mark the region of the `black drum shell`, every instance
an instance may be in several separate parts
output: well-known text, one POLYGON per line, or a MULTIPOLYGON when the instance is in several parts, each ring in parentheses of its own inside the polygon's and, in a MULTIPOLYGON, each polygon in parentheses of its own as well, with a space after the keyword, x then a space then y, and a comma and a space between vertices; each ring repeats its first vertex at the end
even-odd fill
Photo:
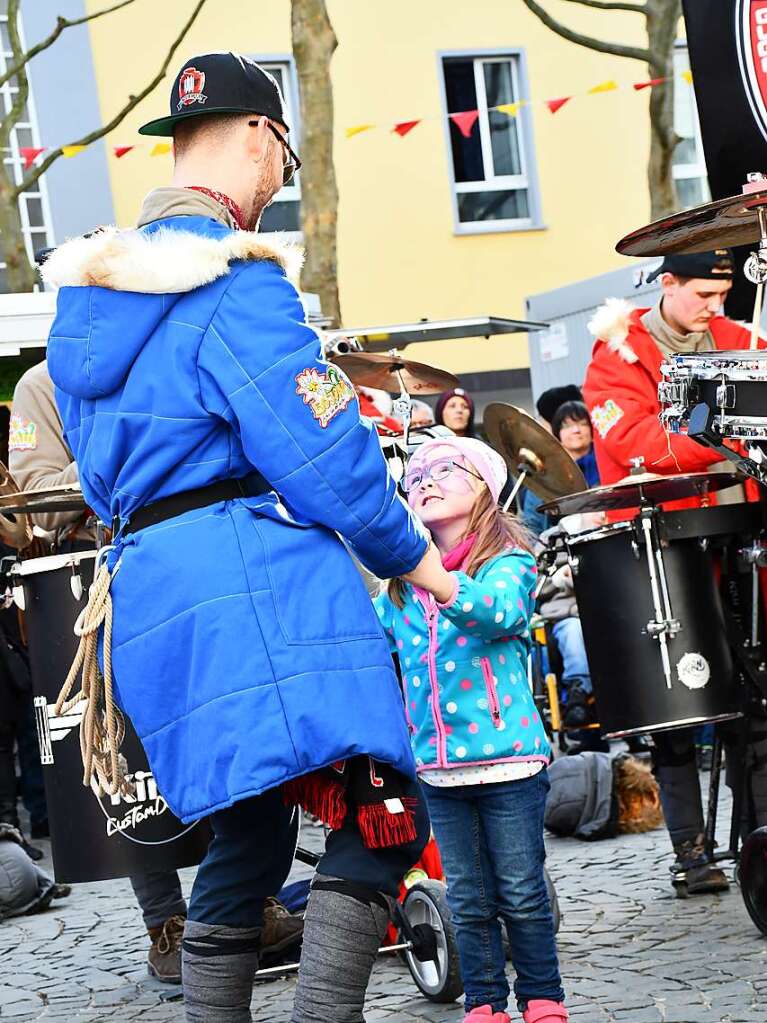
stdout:
POLYGON ((570 550, 575 559, 574 584, 600 722, 606 735, 613 737, 646 733, 738 716, 737 693, 733 663, 725 632, 723 613, 711 556, 695 538, 675 540, 662 548, 673 616, 683 624, 680 632, 667 639, 673 686, 667 687, 661 656, 660 641, 649 634, 646 626, 655 617, 644 541, 633 526, 620 524, 597 532, 591 540, 571 541, 570 550), (710 678, 702 688, 690 688, 681 682, 677 669, 684 654, 701 654, 709 664, 710 678))
MULTIPOLYGON (((93 578, 94 553, 66 555, 69 564, 52 570, 26 572, 35 567, 35 561, 24 562, 22 580, 30 662, 42 759, 46 761, 46 747, 54 762, 42 764, 51 835, 54 870, 57 881, 72 883, 102 880, 193 865, 201 861, 211 837, 206 822, 185 825, 173 815, 156 789, 144 750, 128 718, 123 749, 131 773, 139 780, 134 801, 106 795, 99 798, 83 785, 77 714, 63 719, 51 718, 49 708, 54 704, 79 645, 72 628, 86 601, 88 588, 93 578), (76 574, 82 583, 82 597, 76 599, 70 582, 76 574), (48 740, 40 728, 48 714, 48 740)), ((34 559, 41 564, 54 559, 34 559)))

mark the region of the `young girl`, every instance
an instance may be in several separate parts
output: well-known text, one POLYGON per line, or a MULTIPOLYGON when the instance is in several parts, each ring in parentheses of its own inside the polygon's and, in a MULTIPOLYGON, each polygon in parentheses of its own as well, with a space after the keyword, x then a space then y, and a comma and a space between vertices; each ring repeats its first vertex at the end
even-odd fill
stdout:
POLYGON ((426 441, 410 460, 404 481, 409 503, 431 532, 441 558, 433 556, 429 573, 418 575, 424 589, 394 578, 376 601, 379 617, 400 659, 408 720, 419 774, 448 882, 448 899, 455 925, 466 997, 466 1023, 511 1023, 506 1010, 509 994, 499 915, 506 924, 516 973, 515 995, 525 1023, 560 1023, 568 1019, 559 972, 552 917, 544 879, 543 811, 549 786, 546 768, 551 751, 527 682, 528 625, 534 602, 535 564, 519 524, 499 510, 497 501, 507 477, 504 459, 477 439, 454 437, 426 441))

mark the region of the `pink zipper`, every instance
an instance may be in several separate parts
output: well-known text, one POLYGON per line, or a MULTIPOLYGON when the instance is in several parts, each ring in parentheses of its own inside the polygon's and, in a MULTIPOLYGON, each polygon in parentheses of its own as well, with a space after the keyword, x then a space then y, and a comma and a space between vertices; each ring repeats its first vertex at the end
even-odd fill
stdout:
POLYGON ((488 707, 490 711, 494 726, 499 729, 501 721, 501 711, 490 660, 486 657, 481 659, 481 667, 485 685, 488 701, 488 707))
POLYGON ((405 709, 405 714, 408 730, 411 735, 415 733, 416 729, 413 723, 410 715, 409 696, 407 676, 403 674, 403 690, 405 709))
POLYGON ((423 599, 417 592, 416 597, 423 606, 428 629, 428 660, 429 676, 432 699, 432 715, 437 737, 437 767, 447 767, 446 740, 446 733, 439 700, 439 693, 436 664, 436 654, 438 647, 438 609, 431 593, 423 599))

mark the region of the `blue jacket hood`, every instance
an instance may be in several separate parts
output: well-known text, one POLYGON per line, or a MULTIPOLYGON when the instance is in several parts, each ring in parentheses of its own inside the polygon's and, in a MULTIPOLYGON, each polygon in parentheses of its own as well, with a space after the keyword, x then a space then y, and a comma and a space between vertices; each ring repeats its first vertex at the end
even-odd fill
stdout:
POLYGON ((281 264, 292 277, 300 265, 300 250, 273 244, 267 246, 257 233, 236 232, 205 217, 190 216, 157 221, 139 230, 119 231, 113 227, 63 244, 48 258, 42 272, 46 283, 59 288, 65 300, 58 303, 55 336, 80 341, 78 346, 68 346, 65 360, 56 356, 57 348, 49 354, 49 372, 56 386, 77 398, 94 399, 107 396, 122 386, 133 363, 156 329, 182 295, 230 273, 230 261, 241 259, 266 259, 281 264))

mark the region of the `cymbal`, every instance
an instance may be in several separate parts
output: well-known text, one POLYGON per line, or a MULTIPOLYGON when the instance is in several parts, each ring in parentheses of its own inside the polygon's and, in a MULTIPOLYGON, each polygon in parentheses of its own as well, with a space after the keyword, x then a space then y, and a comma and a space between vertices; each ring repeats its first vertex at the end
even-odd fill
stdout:
POLYGON ((459 379, 448 372, 421 363, 405 360, 396 354, 354 353, 334 357, 331 361, 341 369, 354 384, 397 394, 401 393, 402 387, 397 374, 401 375, 407 393, 411 395, 438 394, 459 386, 459 379))
MULTIPOLYGON (((27 515, 21 514, 11 516, 0 509, 0 541, 20 550, 28 546, 33 537, 32 528, 27 515)), ((0 503, 5 497, 10 497, 19 493, 19 487, 6 466, 0 461, 0 503)))
POLYGON ((24 513, 28 515, 39 513, 79 511, 84 511, 87 506, 80 487, 74 483, 63 487, 35 490, 4 492, 0 488, 0 517, 8 513, 24 513))
POLYGON ((586 488, 586 482, 580 469, 557 439, 523 410, 509 404, 497 402, 488 405, 484 411, 483 426, 491 446, 504 457, 511 475, 517 478, 522 468, 528 469, 524 485, 537 496, 548 500, 579 492, 586 488))
POLYGON ((620 510, 630 508, 637 508, 644 503, 655 505, 690 497, 704 497, 713 492, 742 482, 741 477, 735 473, 715 472, 700 472, 667 476, 645 473, 629 476, 614 484, 594 488, 553 500, 540 509, 557 517, 584 512, 620 510))
POLYGON ((616 250, 623 255, 636 256, 650 256, 698 252, 753 243, 760 239, 759 209, 767 211, 767 185, 746 193, 718 200, 663 218, 629 233, 617 243, 616 250))

